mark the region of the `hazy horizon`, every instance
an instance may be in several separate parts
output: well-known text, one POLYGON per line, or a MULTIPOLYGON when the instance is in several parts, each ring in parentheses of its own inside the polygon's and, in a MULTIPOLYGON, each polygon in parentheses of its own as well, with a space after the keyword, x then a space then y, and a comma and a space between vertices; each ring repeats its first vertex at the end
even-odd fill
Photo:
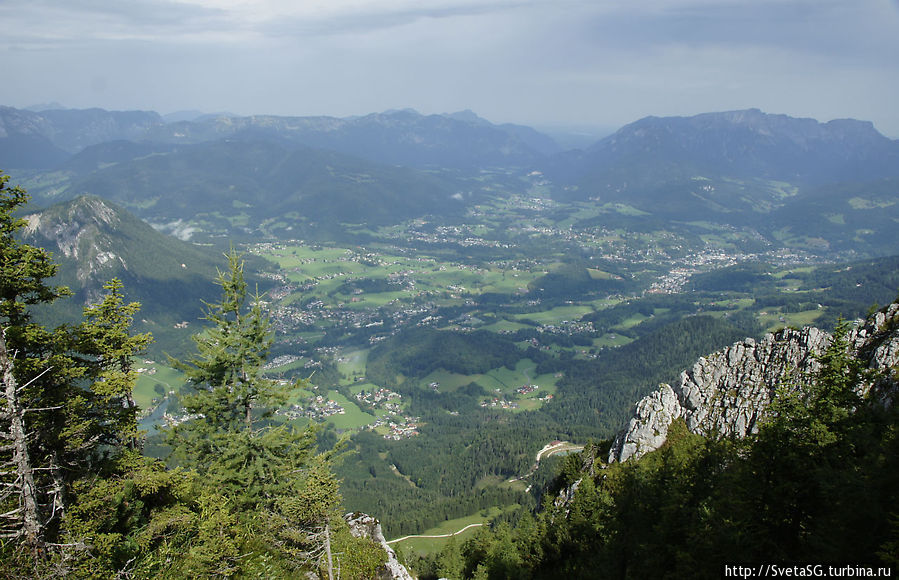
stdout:
POLYGON ((67 107, 130 110, 228 112, 238 115, 351 116, 409 107, 427 115, 469 109, 494 123, 519 123, 542 129, 589 128, 605 133, 646 116, 687 116, 707 112, 757 108, 766 112, 827 121, 846 117, 869 121, 884 135, 899 138, 899 60, 899 0, 649 0, 636 6, 609 0, 436 0, 424 6, 410 0, 257 1, 221 0, 141 0, 125 3, 102 0, 10 0, 0 5, 4 29, 0 44, 4 72, 0 103, 22 108, 55 101, 67 107))

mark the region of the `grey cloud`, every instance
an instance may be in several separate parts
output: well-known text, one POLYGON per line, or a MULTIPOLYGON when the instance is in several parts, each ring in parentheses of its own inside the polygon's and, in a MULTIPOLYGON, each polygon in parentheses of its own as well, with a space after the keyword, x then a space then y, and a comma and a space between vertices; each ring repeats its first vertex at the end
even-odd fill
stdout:
POLYGON ((649 0, 627 3, 620 0, 371 0, 355 12, 341 11, 335 6, 306 18, 256 13, 249 19, 238 18, 240 13, 160 0, 0 0, 0 48, 5 82, 0 87, 0 104, 19 106, 55 100, 67 105, 133 108, 230 110, 245 113, 349 115, 408 105, 427 113, 470 108, 495 121, 621 124, 646 115, 686 114, 754 106, 773 112, 828 119, 849 116, 872 120, 889 134, 899 136, 899 115, 893 102, 899 89, 899 35, 899 4, 894 0, 649 0), (91 79, 108 79, 102 87, 91 79))
POLYGON ((120 1, 98 0, 12 0, 0 4, 0 18, 4 23, 4 43, 73 43, 83 44, 95 38, 103 39, 117 36, 171 38, 182 34, 207 30, 227 24, 226 13, 221 10, 165 0, 136 0, 120 1))
MULTIPOLYGON (((390 7, 372 6, 354 13, 346 13, 323 18, 279 18, 268 23, 262 29, 267 35, 278 36, 311 35, 332 35, 369 32, 398 27, 429 19, 444 19, 468 16, 478 16, 515 10, 547 4, 546 0, 501 0, 470 3, 449 2, 444 4, 434 3, 426 6, 404 7, 390 7)), ((563 7, 568 4, 579 3, 568 0, 554 2, 558 6, 563 7)))

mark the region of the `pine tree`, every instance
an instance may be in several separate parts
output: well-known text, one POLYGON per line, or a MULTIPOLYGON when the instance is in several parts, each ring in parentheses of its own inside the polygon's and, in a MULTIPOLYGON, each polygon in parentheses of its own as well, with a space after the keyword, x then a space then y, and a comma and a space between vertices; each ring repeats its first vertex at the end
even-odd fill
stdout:
POLYGON ((249 299, 241 259, 232 249, 227 255, 228 271, 219 273, 218 282, 223 289, 220 301, 206 304, 205 319, 212 325, 193 337, 198 352, 185 362, 173 360, 173 366, 184 371, 193 389, 180 400, 190 419, 176 426, 169 435, 175 461, 196 471, 209 489, 220 494, 249 535, 243 549, 252 554, 276 554, 279 562, 294 564, 293 573, 302 568, 320 568, 334 575, 336 563, 331 544, 359 544, 348 533, 339 512, 339 485, 331 466, 338 448, 322 454, 315 453, 315 430, 312 426, 298 431, 273 421, 273 410, 285 402, 290 387, 282 386, 264 376, 263 370, 274 336, 258 294, 249 299))
POLYGON ((173 365, 186 373, 189 380, 195 388, 194 393, 183 398, 182 405, 189 412, 203 415, 205 423, 215 429, 234 430, 240 427, 252 430, 255 419, 254 410, 260 416, 268 415, 273 407, 283 403, 286 398, 286 390, 273 381, 262 376, 262 370, 273 342, 273 334, 268 317, 263 314, 260 296, 255 295, 247 308, 248 291, 243 271, 244 263, 233 249, 227 254, 228 272, 219 272, 218 283, 224 292, 219 303, 206 303, 206 314, 204 319, 211 323, 210 327, 193 337, 198 353, 185 362, 173 360, 173 365))
POLYGON ((47 561, 51 551, 75 545, 61 543, 66 534, 66 513, 73 502, 72 491, 80 479, 110 476, 126 441, 133 448, 137 446, 136 408, 130 393, 136 378, 130 360, 150 342, 149 335, 130 335, 131 320, 140 305, 124 303, 121 283, 115 280, 106 286, 108 293, 99 304, 85 309, 85 320, 78 325, 63 325, 49 330, 33 320, 33 308, 72 294, 67 288, 48 284, 58 269, 47 251, 23 243, 15 236, 27 223, 13 214, 29 200, 23 189, 7 186, 8 176, 0 174, 0 368, 3 384, 0 393, 0 444, 0 536, 14 540, 3 545, 3 551, 25 546, 24 557, 35 566, 47 561))
POLYGON ((126 303, 123 294, 123 285, 120 280, 114 279, 104 285, 106 293, 99 303, 84 308, 84 321, 76 330, 79 352, 86 357, 84 361, 90 372, 94 402, 94 429, 103 432, 102 443, 106 445, 126 445, 132 449, 140 448, 140 439, 137 428, 137 414, 139 410, 132 393, 138 372, 133 367, 134 356, 144 351, 153 339, 149 333, 131 334, 133 319, 141 304, 134 302, 126 303))
POLYGON ((220 484, 255 498, 263 487, 276 487, 284 483, 275 473, 283 463, 302 462, 308 458, 314 439, 312 431, 298 433, 268 426, 256 428, 260 420, 271 416, 275 408, 286 400, 289 389, 262 375, 273 339, 273 332, 258 295, 247 305, 248 294, 240 256, 233 249, 227 254, 228 272, 219 272, 218 283, 222 288, 222 297, 218 303, 207 303, 205 319, 212 325, 193 337, 198 352, 186 361, 172 360, 173 366, 185 372, 193 391, 181 397, 181 406, 193 419, 177 426, 170 435, 178 462, 208 475, 220 484))
POLYGON ((55 518, 62 503, 61 474, 58 445, 61 403, 61 382, 57 378, 78 375, 77 371, 66 372, 70 361, 53 352, 52 346, 67 342, 64 333, 52 333, 32 321, 30 306, 49 303, 70 293, 67 288, 48 285, 47 280, 55 275, 57 268, 46 251, 20 242, 15 236, 25 225, 25 221, 12 215, 29 200, 22 188, 7 186, 9 177, 0 173, 0 338, 0 363, 3 380, 0 437, 9 443, 0 447, 4 461, 0 470, 0 513, 0 535, 21 541, 35 553, 45 544, 48 524, 55 518))

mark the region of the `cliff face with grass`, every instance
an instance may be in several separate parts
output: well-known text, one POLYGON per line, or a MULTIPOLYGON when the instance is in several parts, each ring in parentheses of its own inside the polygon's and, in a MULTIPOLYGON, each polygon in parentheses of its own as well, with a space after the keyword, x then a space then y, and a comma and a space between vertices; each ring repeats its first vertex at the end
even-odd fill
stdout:
MULTIPOLYGON (((663 384, 654 392, 637 403, 632 417, 614 441, 609 454, 609 463, 639 457, 662 446, 667 439, 669 426, 677 419, 683 419, 690 431, 698 434, 740 438, 757 431, 760 420, 764 417, 778 386, 816 369, 818 364, 816 358, 830 342, 831 335, 812 326, 799 330, 787 328, 760 340, 746 339, 698 360, 690 369, 683 371, 675 384, 663 384)), ((862 321, 858 321, 849 336, 852 346, 872 371, 888 375, 894 371, 899 361, 899 303, 894 303, 862 321)))

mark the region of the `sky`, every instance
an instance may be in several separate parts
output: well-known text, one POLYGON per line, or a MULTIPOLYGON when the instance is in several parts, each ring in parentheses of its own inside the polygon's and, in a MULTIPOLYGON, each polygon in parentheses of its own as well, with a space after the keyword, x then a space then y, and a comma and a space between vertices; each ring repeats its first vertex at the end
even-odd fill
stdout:
POLYGON ((73 108, 99 107, 114 110, 154 110, 163 114, 185 110, 250 114, 351 116, 409 107, 426 114, 471 110, 496 123, 511 122, 543 127, 615 128, 649 115, 668 116, 751 108, 826 121, 837 118, 869 119, 885 135, 899 139, 899 0, 34 0, 0 0, 0 104, 17 107, 54 102, 73 108))

